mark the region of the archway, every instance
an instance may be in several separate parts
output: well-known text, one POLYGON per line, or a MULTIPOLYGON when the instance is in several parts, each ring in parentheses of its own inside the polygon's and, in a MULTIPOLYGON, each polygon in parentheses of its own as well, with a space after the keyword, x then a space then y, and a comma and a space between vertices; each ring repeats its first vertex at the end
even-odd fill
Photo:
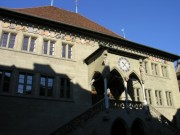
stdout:
POLYGON ((92 88, 92 104, 95 104, 96 103, 104 97, 104 83, 103 78, 101 74, 102 73, 100 73, 96 71, 93 76, 91 84, 92 88))
POLYGON ((145 129, 143 121, 139 119, 136 119, 133 123, 131 127, 131 135, 147 135, 145 133, 145 129))
POLYGON ((129 79, 127 83, 127 91, 129 95, 133 101, 140 101, 141 99, 141 95, 142 97, 141 92, 142 94, 141 89, 141 83, 139 77, 133 72, 129 75, 129 79))
POLYGON ((126 124, 122 119, 118 118, 119 119, 115 120, 112 126, 111 131, 111 135, 128 135, 128 129, 126 124))
POLYGON ((108 88, 109 88, 112 95, 115 99, 116 100, 118 100, 122 93, 123 93, 124 89, 124 84, 123 79, 122 77, 116 69, 113 69, 110 73, 108 84, 108 88))

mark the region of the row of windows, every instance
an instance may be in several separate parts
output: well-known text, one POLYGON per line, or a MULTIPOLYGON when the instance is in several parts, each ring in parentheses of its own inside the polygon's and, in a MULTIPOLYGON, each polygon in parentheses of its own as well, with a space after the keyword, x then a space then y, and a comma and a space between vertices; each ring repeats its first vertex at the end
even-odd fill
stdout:
MULTIPOLYGON (((34 74, 24 73, 26 72, 20 72, 18 76, 18 82, 16 92, 17 95, 33 95, 33 88, 35 87, 34 80, 34 74)), ((39 91, 38 96, 47 97, 54 97, 53 93, 55 92, 54 86, 56 85, 53 77, 45 76, 41 75, 39 79, 39 91)), ((7 71, 0 70, 0 92, 3 93, 10 93, 10 89, 12 74, 11 72, 7 71)), ((68 98, 72 97, 69 95, 71 94, 70 92, 71 88, 70 83, 70 79, 66 78, 60 78, 59 87, 58 91, 59 95, 55 97, 64 98, 70 99, 68 98)))
MULTIPOLYGON (((155 99, 156 105, 161 106, 163 105, 162 91, 158 90, 155 90, 155 99)), ((152 104, 152 97, 153 99, 152 94, 152 90, 150 89, 145 89, 145 94, 146 102, 147 100, 148 104, 152 104)), ((168 91, 165 91, 166 99, 167 106, 173 106, 172 97, 172 92, 168 91)), ((139 94, 141 94, 140 89, 141 88, 134 88, 134 97, 135 101, 141 101, 141 96, 143 96, 139 94)))
MULTIPOLYGON (((37 37, 30 36, 24 35, 22 45, 21 50, 24 51, 35 53, 36 53, 37 43, 37 37)), ((0 47, 9 48, 14 48, 15 45, 16 35, 15 33, 5 32, 3 30, 0 43, 0 47)), ((52 40, 50 40, 44 39, 43 41, 42 50, 42 54, 44 55, 48 55, 52 56, 55 55, 55 45, 56 41, 52 40)), ((72 59, 73 53, 72 55, 73 46, 71 44, 63 43, 62 44, 62 49, 61 47, 62 52, 61 53, 61 57, 64 58, 72 59)))
POLYGON ((150 68, 148 62, 146 62, 148 61, 144 62, 144 66, 145 72, 146 74, 150 74, 151 71, 151 74, 155 76, 159 76, 168 77, 168 73, 167 66, 166 65, 162 65, 155 63, 151 63, 150 66, 150 68))

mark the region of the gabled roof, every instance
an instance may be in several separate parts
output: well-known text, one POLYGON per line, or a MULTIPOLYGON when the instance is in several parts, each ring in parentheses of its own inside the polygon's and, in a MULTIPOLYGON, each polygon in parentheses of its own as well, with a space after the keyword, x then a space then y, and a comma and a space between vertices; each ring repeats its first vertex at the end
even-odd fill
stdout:
POLYGON ((11 10, 25 14, 26 14, 39 17, 48 19, 50 20, 59 22, 65 24, 71 25, 77 27, 78 27, 89 30, 100 33, 111 36, 119 38, 124 38, 120 36, 96 23, 84 17, 79 14, 62 9, 52 6, 45 6, 41 7, 30 8, 14 9, 8 9, 11 10))

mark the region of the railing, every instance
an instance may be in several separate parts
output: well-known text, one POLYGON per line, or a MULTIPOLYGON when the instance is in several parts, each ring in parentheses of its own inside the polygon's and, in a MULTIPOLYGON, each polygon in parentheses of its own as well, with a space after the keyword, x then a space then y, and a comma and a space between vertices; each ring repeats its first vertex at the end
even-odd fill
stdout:
POLYGON ((174 123, 169 120, 157 110, 153 107, 154 106, 149 105, 149 110, 150 114, 155 115, 156 118, 157 116, 158 121, 162 123, 164 125, 170 128, 174 131, 180 133, 180 131, 174 123))
POLYGON ((132 101, 127 101, 127 102, 123 100, 110 100, 110 108, 123 109, 134 109, 139 110, 143 109, 143 103, 142 102, 132 101))
POLYGON ((81 125, 85 123, 83 122, 85 122, 99 112, 105 110, 104 105, 104 99, 101 100, 97 103, 94 105, 89 109, 85 112, 73 119, 69 122, 58 129, 49 135, 65 135, 71 131, 78 128, 81 125))

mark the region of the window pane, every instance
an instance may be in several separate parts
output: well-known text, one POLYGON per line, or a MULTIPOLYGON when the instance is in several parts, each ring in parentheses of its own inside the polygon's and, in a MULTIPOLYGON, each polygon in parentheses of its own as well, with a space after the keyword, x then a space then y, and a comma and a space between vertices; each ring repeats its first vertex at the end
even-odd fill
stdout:
POLYGON ((11 34, 10 37, 9 46, 7 47, 11 48, 14 48, 16 35, 15 34, 11 34))
POLYGON ((66 45, 64 44, 62 44, 62 57, 65 58, 66 56, 66 45))
POLYGON ((54 55, 54 51, 55 43, 51 41, 50 44, 50 53, 48 54, 53 55, 54 55))
POLYGON ((2 36, 1 43, 0 47, 1 46, 2 47, 6 47, 8 38, 8 33, 6 33, 4 32, 2 36))
POLYGON ((68 58, 71 59, 72 59, 72 46, 70 45, 68 45, 68 58))
POLYGON ((24 37, 23 43, 22 50, 27 51, 28 47, 28 45, 29 37, 24 37))
POLYGON ((31 38, 30 47, 29 51, 31 52, 35 52, 35 44, 36 38, 31 38))
POLYGON ((8 92, 9 91, 10 81, 11 73, 9 72, 5 72, 4 77, 3 88, 3 92, 8 92))
POLYGON ((27 78, 27 84, 31 84, 32 86, 32 75, 28 75, 27 78))
POLYGON ((44 41, 43 48, 43 54, 47 54, 48 48, 48 41, 44 41))
POLYGON ((24 85, 19 84, 18 86, 18 90, 17 93, 19 94, 23 94, 23 91, 24 85))
POLYGON ((27 85, 26 88, 26 94, 31 94, 32 88, 32 86, 31 85, 27 85))

